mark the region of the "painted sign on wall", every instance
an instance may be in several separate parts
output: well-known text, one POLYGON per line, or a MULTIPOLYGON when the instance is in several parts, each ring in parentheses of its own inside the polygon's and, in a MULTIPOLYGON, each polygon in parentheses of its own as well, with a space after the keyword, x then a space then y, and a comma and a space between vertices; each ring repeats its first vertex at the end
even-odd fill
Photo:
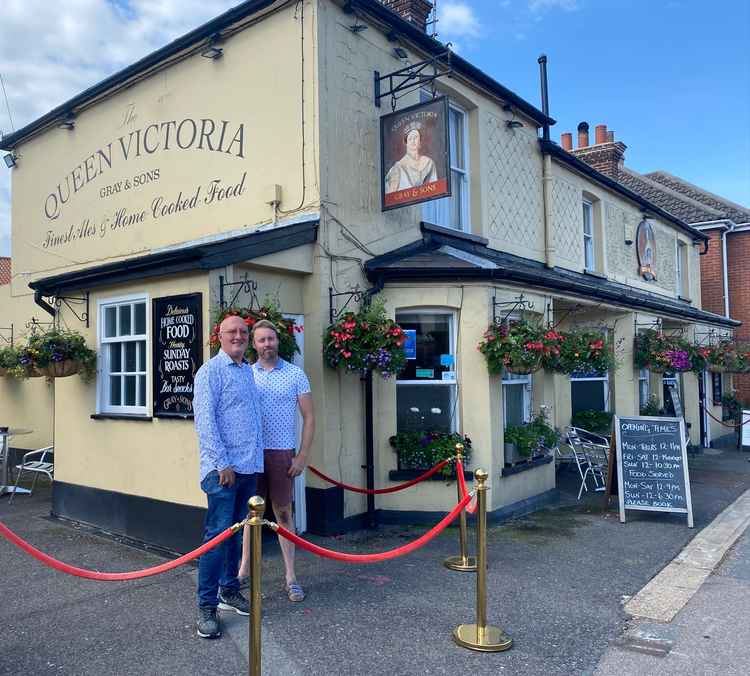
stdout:
POLYGON ((636 231, 636 244, 639 268, 639 275, 648 281, 652 281, 656 280, 655 264, 656 254, 656 238, 653 226, 648 220, 644 219, 639 224, 636 231))
POLYGON ((153 417, 173 417, 188 418, 193 417, 194 376, 202 362, 203 351, 202 328, 202 293, 155 298, 152 305, 154 338, 153 343, 153 417))
POLYGON ((387 210, 445 197, 451 195, 448 125, 449 110, 447 97, 440 97, 425 103, 421 103, 381 117, 381 157, 382 209, 387 210))

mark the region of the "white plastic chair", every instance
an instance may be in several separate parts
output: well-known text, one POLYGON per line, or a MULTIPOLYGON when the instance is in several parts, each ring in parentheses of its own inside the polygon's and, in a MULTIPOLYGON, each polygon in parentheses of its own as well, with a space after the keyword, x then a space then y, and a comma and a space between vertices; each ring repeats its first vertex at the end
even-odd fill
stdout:
POLYGON ((47 447, 28 452, 23 455, 21 464, 16 465, 17 475, 13 492, 8 503, 12 503, 16 493, 15 490, 18 486, 22 475, 24 471, 33 473, 34 477, 30 493, 34 490, 39 474, 45 474, 52 482, 54 469, 54 462, 53 458, 54 446, 47 447))

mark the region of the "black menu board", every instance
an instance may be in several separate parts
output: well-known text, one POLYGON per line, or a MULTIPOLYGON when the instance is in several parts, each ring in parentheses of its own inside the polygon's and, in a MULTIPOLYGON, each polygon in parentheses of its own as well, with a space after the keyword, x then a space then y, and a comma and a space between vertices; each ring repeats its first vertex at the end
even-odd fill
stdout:
POLYGON ((202 293, 189 294, 157 298, 152 301, 153 325, 153 416, 160 417, 193 418, 193 406, 194 377, 203 360, 202 319, 202 293))
POLYGON ((625 509, 687 513, 688 526, 693 528, 693 517, 687 459, 684 419, 660 417, 615 417, 616 455, 620 513, 620 521, 625 522, 625 509))

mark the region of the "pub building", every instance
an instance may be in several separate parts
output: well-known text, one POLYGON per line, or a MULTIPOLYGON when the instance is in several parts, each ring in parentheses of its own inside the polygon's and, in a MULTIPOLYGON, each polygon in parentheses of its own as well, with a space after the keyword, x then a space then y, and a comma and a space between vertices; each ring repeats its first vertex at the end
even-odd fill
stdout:
MULTIPOLYGON (((489 510, 495 518, 530 510, 555 500, 555 464, 551 458, 505 467, 504 426, 524 422, 541 409, 560 430, 583 408, 634 415, 652 392, 661 400, 663 379, 678 393, 693 444, 721 433, 702 407, 721 417, 696 375, 640 372, 632 365, 635 332, 657 325, 690 337, 711 330, 729 334, 739 322, 701 310, 699 257, 708 244, 707 236, 600 173, 548 139, 553 118, 426 34, 427 0, 310 0, 299 2, 256 0, 238 6, 85 91, 8 137, 0 145, 12 158, 12 285, 3 300, 20 327, 32 317, 81 332, 98 354, 98 377, 88 385, 75 377, 0 383, 0 409, 18 417, 9 424, 35 428, 56 449, 52 514, 174 550, 186 551, 199 543, 205 499, 198 485, 198 449, 191 415, 193 371, 210 356, 209 331, 222 304, 244 305, 269 297, 305 331, 295 334, 312 388, 318 424, 310 464, 343 482, 365 485, 365 401, 360 377, 329 368, 322 359, 323 332, 354 290, 370 289, 415 340, 406 369, 395 379, 374 378, 373 484, 382 488, 402 479, 389 438, 402 430, 458 431, 473 440, 471 465, 490 472, 489 510), (587 326, 608 334, 616 347, 618 367, 606 373, 491 375, 477 345, 490 323, 522 316, 562 328, 587 326)), ((335 533, 362 525, 367 500, 306 473, 294 489, 297 526, 317 534, 335 533)), ((431 521, 455 504, 455 490, 440 481, 428 481, 402 492, 375 498, 379 521, 431 521)))

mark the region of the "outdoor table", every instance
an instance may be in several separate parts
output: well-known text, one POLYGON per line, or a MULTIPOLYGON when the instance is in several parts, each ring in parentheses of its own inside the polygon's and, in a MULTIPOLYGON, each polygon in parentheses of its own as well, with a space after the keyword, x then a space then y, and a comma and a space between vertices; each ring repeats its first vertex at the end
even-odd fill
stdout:
MULTIPOLYGON (((9 474, 9 438, 13 436, 23 435, 32 433, 34 430, 23 428, 0 428, 0 444, 2 463, 0 467, 0 496, 7 493, 14 493, 14 486, 10 485, 9 474)), ((15 493, 29 493, 32 491, 19 487, 15 489, 15 493)))

